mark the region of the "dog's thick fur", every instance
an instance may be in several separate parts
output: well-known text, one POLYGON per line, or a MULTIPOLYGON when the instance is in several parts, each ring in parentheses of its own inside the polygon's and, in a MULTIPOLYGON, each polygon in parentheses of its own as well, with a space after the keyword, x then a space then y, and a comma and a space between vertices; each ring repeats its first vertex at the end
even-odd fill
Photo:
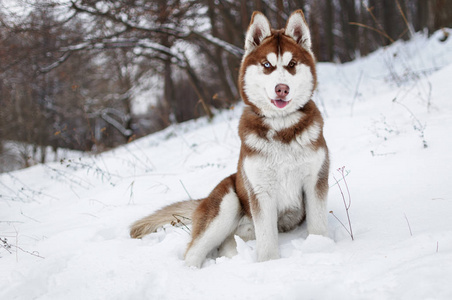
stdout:
POLYGON ((192 237, 185 254, 186 265, 200 267, 208 254, 219 247, 219 255, 233 256, 236 252, 235 234, 246 240, 257 239, 257 261, 263 261, 279 258, 278 233, 293 229, 306 219, 309 234, 328 235, 326 205, 328 189, 329 160, 327 147, 323 135, 323 118, 311 98, 316 85, 315 59, 311 50, 310 34, 302 11, 298 10, 291 15, 284 29, 274 30, 264 15, 258 12, 254 13, 246 35, 244 56, 241 64, 239 82, 241 96, 246 105, 239 124, 239 134, 242 142, 237 173, 226 178, 204 199, 172 204, 133 224, 130 233, 133 238, 139 238, 174 220, 174 215, 186 216, 192 219, 192 237))

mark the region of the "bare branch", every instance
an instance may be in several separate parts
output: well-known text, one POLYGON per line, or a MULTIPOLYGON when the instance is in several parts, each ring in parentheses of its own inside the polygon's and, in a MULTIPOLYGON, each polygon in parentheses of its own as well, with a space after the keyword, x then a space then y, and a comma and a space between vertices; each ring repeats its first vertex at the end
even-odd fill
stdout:
POLYGON ((244 52, 241 48, 215 37, 205 32, 201 32, 188 28, 181 29, 171 25, 160 24, 157 26, 149 26, 141 25, 132 21, 117 17, 106 12, 102 12, 88 7, 82 7, 74 2, 72 2, 72 8, 79 12, 87 13, 94 16, 101 16, 123 25, 127 28, 122 31, 124 32, 132 30, 136 30, 161 34, 185 40, 193 36, 199 38, 223 49, 227 52, 235 56, 240 58, 244 52))
POLYGON ((63 63, 69 58, 72 53, 69 51, 65 52, 64 52, 62 56, 51 64, 47 66, 40 68, 38 72, 41 73, 45 73, 49 72, 54 69, 61 65, 63 63))
POLYGON ((120 132, 123 136, 128 137, 132 136, 133 132, 132 130, 126 128, 119 122, 108 114, 112 114, 122 119, 122 120, 125 124, 130 117, 115 109, 109 108, 105 108, 107 109, 102 110, 101 116, 103 120, 104 120, 111 125, 120 132))
POLYGON ((126 20, 113 15, 108 12, 102 12, 96 9, 93 9, 89 7, 83 7, 72 1, 72 8, 78 12, 85 13, 90 15, 103 17, 115 22, 121 24, 125 26, 129 29, 140 30, 149 32, 160 33, 173 36, 180 38, 188 37, 189 31, 176 28, 172 26, 162 24, 158 26, 145 26, 134 23, 129 20, 126 20))
POLYGON ((392 43, 396 42, 388 35, 383 31, 367 25, 355 22, 349 22, 350 25, 354 25, 358 26, 363 27, 376 32, 385 37, 392 43))
POLYGON ((221 48, 227 52, 239 58, 241 58, 244 52, 244 50, 243 49, 231 44, 224 41, 209 34, 197 32, 193 31, 192 34, 208 42, 221 48))

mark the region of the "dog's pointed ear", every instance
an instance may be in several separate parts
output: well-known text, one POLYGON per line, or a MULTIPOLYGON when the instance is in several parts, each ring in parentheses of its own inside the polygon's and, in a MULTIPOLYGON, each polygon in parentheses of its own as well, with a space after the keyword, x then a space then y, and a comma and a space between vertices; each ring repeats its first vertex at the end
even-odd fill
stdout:
POLYGON ((285 35, 289 36, 295 40, 298 44, 307 50, 311 52, 311 37, 310 32, 303 13, 302 10, 298 10, 293 12, 287 21, 285 29, 285 35))
POLYGON ((262 43, 265 38, 271 35, 271 29, 270 24, 268 20, 261 12, 255 11, 252 16, 251 21, 246 34, 245 43, 245 55, 249 54, 253 50, 262 43))

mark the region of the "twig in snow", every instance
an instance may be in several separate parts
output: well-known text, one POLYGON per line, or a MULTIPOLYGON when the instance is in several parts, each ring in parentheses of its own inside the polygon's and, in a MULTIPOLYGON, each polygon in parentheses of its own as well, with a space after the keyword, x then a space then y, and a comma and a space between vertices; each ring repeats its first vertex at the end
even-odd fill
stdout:
MULTIPOLYGON (((351 234, 351 233, 347 228, 334 213, 333 211, 328 212, 333 215, 333 216, 343 227, 349 234, 350 236, 351 234)), ((352 239, 353 241, 353 238, 352 239)))
MULTIPOLYGON (((330 187, 330 188, 338 184, 339 181, 340 183, 343 179, 341 177, 340 179, 335 182, 337 183, 332 184, 330 187)), ((348 170, 344 170, 345 176, 346 178, 350 173, 352 171, 348 170)))
POLYGON ((179 180, 182 186, 187 194, 189 198, 189 200, 193 200, 191 196, 186 188, 183 183, 182 180, 179 180))
POLYGON ((54 200, 59 200, 51 195, 46 194, 41 191, 36 191, 31 188, 18 178, 14 176, 11 172, 5 173, 7 174, 11 179, 14 185, 20 185, 20 189, 14 189, 5 184, 0 181, 0 185, 15 194, 15 196, 0 195, 0 198, 5 198, 14 201, 20 200, 18 201, 26 202, 37 201, 35 197, 44 196, 54 200))
POLYGON ((396 100, 398 99, 396 98, 395 97, 392 101, 393 103, 397 103, 398 104, 404 108, 410 114, 413 121, 413 129, 420 132, 420 137, 422 140, 423 146, 424 148, 428 148, 428 146, 427 142, 425 138, 424 131, 426 127, 425 123, 424 126, 420 121, 408 107, 404 104, 396 100))
POLYGON ((136 181, 131 181, 133 182, 129 185, 130 189, 129 203, 127 204, 130 204, 134 202, 133 199, 134 194, 133 192, 134 182, 136 181))
POLYGON ((0 246, 5 249, 5 250, 11 254, 12 253, 10 249, 11 249, 11 245, 8 243, 7 238, 1 238, 0 236, 0 246))
POLYGON ((353 110, 355 101, 358 96, 359 92, 359 89, 361 81, 363 75, 363 71, 361 70, 356 87, 354 96, 351 106, 351 116, 353 116, 353 110))
POLYGON ((187 217, 175 214, 173 214, 173 216, 176 220, 177 221, 172 221, 171 224, 172 226, 176 226, 176 225, 180 224, 185 228, 183 228, 189 235, 191 232, 191 231, 188 227, 181 219, 183 219, 191 221, 191 219, 187 217))
POLYGON ((410 233, 411 236, 413 236, 410 224, 408 219, 405 213, 404 216, 406 220, 410 233))
MULTIPOLYGON (((19 250, 23 252, 39 258, 43 259, 45 258, 41 256, 40 257, 39 252, 35 251, 32 252, 25 250, 22 248, 18 246, 19 234, 14 225, 13 227, 15 231, 16 245, 14 247, 19 250)), ((16 250, 16 261, 18 261, 18 253, 16 250)))
POLYGON ((16 244, 14 245, 10 243, 6 237, 2 238, 1 236, 0 239, 0 247, 4 249, 11 254, 13 253, 13 249, 16 249, 16 260, 18 260, 18 250, 36 257, 44 259, 44 257, 43 257, 36 251, 31 252, 24 249, 18 246, 18 233, 16 229, 16 244))
POLYGON ((348 196, 348 204, 345 198, 344 193, 340 184, 338 180, 333 176, 334 179, 339 188, 342 198, 346 212, 348 223, 349 228, 348 228, 334 215, 333 211, 329 211, 340 223, 346 230, 349 234, 350 235, 352 240, 354 240, 354 237, 350 218, 349 211, 351 204, 351 198, 350 193, 347 182, 346 182, 344 170, 345 170, 345 166, 336 170, 341 174, 342 179, 344 182, 348 196))
POLYGON ((22 211, 21 209, 20 214, 29 219, 38 223, 42 223, 41 222, 29 216, 25 215, 22 211))
POLYGON ((19 221, 7 221, 9 220, 6 221, 0 220, 0 223, 7 223, 9 225, 13 223, 23 223, 25 222, 19 221))

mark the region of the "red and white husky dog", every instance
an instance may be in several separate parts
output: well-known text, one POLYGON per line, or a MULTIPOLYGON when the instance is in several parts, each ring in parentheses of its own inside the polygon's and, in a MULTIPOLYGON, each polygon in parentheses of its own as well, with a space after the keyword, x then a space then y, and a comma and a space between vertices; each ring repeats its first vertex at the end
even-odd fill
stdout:
POLYGON ((134 223, 131 228, 130 237, 139 238, 174 220, 174 214, 190 217, 192 221, 192 237, 185 254, 186 265, 200 267, 208 254, 215 249, 219 249, 219 255, 231 257, 237 253, 234 234, 245 240, 256 239, 257 260, 264 261, 279 258, 278 233, 293 229, 306 219, 308 233, 328 236, 326 207, 328 188, 329 165, 328 150, 323 135, 323 118, 311 98, 316 85, 315 61, 311 48, 311 37, 302 10, 297 10, 290 16, 284 29, 274 30, 265 16, 259 12, 254 13, 246 35, 244 56, 241 65, 239 83, 241 96, 246 105, 239 124, 239 135, 241 139, 241 148, 237 173, 226 178, 217 185, 207 198, 176 203, 168 206, 134 223))

